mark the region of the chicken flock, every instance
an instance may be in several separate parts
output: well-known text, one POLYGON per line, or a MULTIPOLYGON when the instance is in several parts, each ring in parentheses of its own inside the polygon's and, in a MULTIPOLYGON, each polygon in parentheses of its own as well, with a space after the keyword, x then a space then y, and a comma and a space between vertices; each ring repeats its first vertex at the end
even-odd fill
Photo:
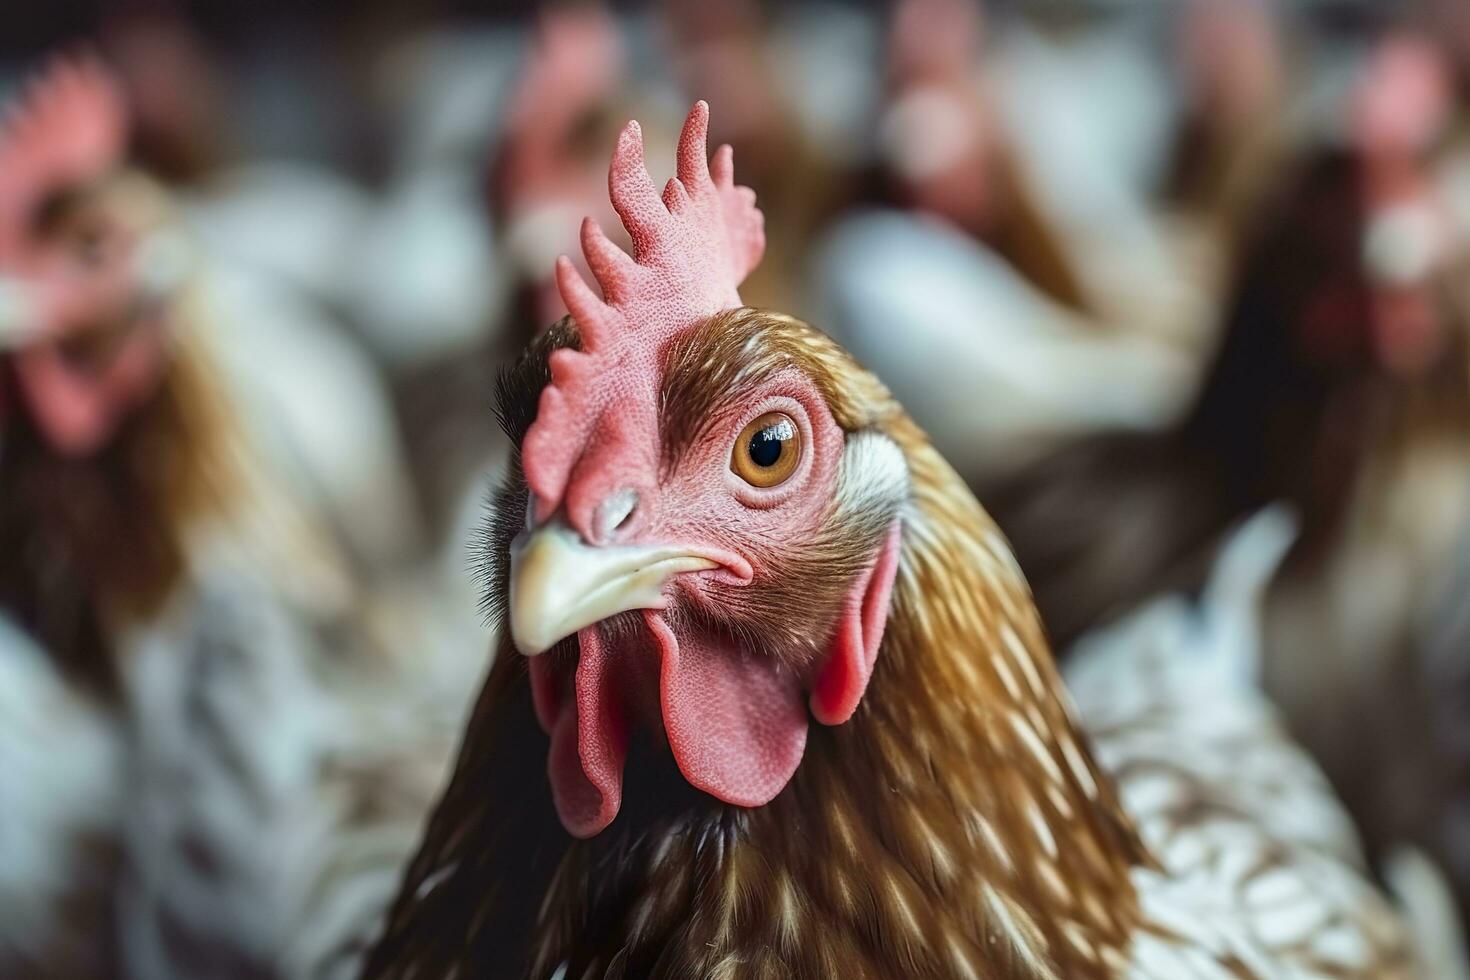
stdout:
MULTIPOLYGON (((997 11, 969 0, 898 0, 883 9, 672 0, 632 17, 590 3, 545 8, 531 23, 396 38, 347 96, 396 117, 397 143, 374 147, 379 188, 305 162, 229 163, 223 74, 186 18, 158 12, 99 24, 96 42, 28 59, 0 120, 0 976, 24 978, 1027 978, 1470 978, 1470 777, 1464 719, 1470 635, 1461 600, 1470 577, 1470 22, 1455 3, 1344 19, 1255 0, 1195 0, 1174 11, 997 11)), ((324 94, 304 91, 282 116, 307 118, 324 94)))

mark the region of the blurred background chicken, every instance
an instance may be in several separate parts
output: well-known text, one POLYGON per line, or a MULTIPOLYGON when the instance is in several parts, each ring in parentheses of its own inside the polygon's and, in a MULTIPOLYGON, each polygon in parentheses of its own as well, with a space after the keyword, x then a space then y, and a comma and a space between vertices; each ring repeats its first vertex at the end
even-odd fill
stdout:
MULTIPOLYGON (((13 102, 0 139, 6 351, 0 360, 6 407, 0 436, 0 611, 6 625, 6 917, 0 959, 7 975, 86 976, 116 968, 130 976, 235 976, 314 971, 362 943, 374 927, 444 763, 461 701, 437 681, 435 648, 422 649, 406 686, 358 606, 373 577, 355 567, 352 543, 384 540, 352 530, 364 507, 393 520, 392 498, 343 499, 333 460, 311 458, 313 435, 291 426, 353 421, 351 398, 298 418, 265 411, 239 346, 257 366, 271 357, 247 324, 220 328, 213 296, 195 273, 197 259, 164 188, 127 164, 128 115, 121 87, 92 55, 63 56, 30 80, 13 102), (34 771, 60 745, 50 777, 34 771)), ((331 355, 302 365, 316 381, 332 384, 331 355)), ((301 336, 287 343, 293 357, 310 356, 301 336)), ((355 563, 386 556, 365 546, 355 563)))
MULTIPOLYGON (((80 0, 8 10, 0 42, 0 98, 28 107, 6 126, 60 152, 9 154, 0 179, 0 448, 0 923, 0 974, 168 976, 351 975, 416 844, 496 640, 475 611, 485 492, 514 460, 493 412, 496 375, 566 310, 551 274, 556 253, 580 254, 576 220, 591 213, 628 249, 608 204, 605 160, 625 119, 640 118, 655 180, 669 176, 682 115, 697 97, 714 104, 712 140, 731 143, 771 220, 765 259, 740 290, 744 301, 819 325, 883 380, 1010 535, 1105 769, 1147 745, 1111 730, 1117 716, 1232 678, 1231 710, 1200 718, 1275 746, 1274 710, 1317 759, 1355 821, 1349 828, 1295 750, 1263 751, 1227 806, 1251 808, 1268 833, 1353 862, 1361 831, 1369 873, 1393 891, 1432 976, 1457 976, 1462 913, 1439 907, 1441 868, 1464 908, 1470 893, 1465 707, 1466 663, 1466 233, 1470 223, 1470 19, 1461 0, 1182 0, 1152 5, 1073 0, 643 0, 632 2, 80 0), (99 51, 71 64, 69 83, 32 90, 52 52, 99 51), (56 127, 37 107, 118 106, 56 127)), ((1189 864, 1192 834, 1177 851, 1150 824, 1180 816, 1169 781, 1127 778, 1121 797, 1155 856, 1189 864)), ((558 845, 555 816, 528 798, 521 832, 529 853, 558 845)), ((544 759, 531 752, 516 785, 544 781, 544 759)), ((1237 764, 1203 750, 1186 769, 1237 764)))
MULTIPOLYGON (((1137 85, 1113 58, 1078 54, 1101 62, 1087 89, 1068 100, 1052 99, 1053 59, 1066 61, 1066 53, 1018 22, 982 30, 981 9, 965 0, 910 0, 893 8, 887 52, 889 88, 881 119, 874 195, 826 236, 816 256, 816 282, 823 318, 830 330, 867 363, 881 365, 884 378, 927 426, 938 447, 972 481, 1004 471, 1058 441, 1099 426, 1150 429, 1186 396, 1206 334, 1200 328, 1204 283, 1192 281, 1189 263, 1166 251, 1163 224, 1144 210, 1144 198, 1128 188, 1127 163, 1109 148, 1092 112, 1127 126, 1129 88, 1137 85), (1029 156, 1049 149, 1026 143, 1036 127, 1063 129, 1077 143, 1078 165, 1033 166, 1029 156), (1104 250, 1094 238, 1102 226, 1115 238, 1104 250)), ((1103 30, 1099 45, 1127 43, 1103 30)))
POLYGON ((1303 739, 1318 754, 1380 855, 1395 844, 1413 840, 1447 863, 1456 832, 1443 823, 1444 793, 1457 793, 1450 744, 1430 721, 1439 693, 1425 681, 1416 638, 1442 597, 1470 500, 1470 377, 1467 373, 1463 230, 1455 227, 1434 164, 1448 117, 1448 68, 1432 46, 1413 36, 1392 36, 1371 46, 1336 99, 1337 126, 1308 132, 1277 186, 1264 191, 1241 235, 1220 345, 1193 406, 1166 433, 1100 435, 1062 450, 996 487, 989 497, 1030 578, 1052 633, 1064 647, 1098 623, 1134 607, 1165 583, 1197 588, 1227 527, 1272 500, 1289 502, 1301 519, 1301 533, 1267 596, 1264 680, 1303 739))

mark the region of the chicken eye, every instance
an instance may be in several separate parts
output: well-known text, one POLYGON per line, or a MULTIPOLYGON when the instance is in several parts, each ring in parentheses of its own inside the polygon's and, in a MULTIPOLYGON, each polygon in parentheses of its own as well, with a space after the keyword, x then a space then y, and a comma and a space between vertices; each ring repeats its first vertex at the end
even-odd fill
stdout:
POLYGON ((799 428, 789 416, 781 413, 767 413, 750 423, 742 430, 733 447, 731 469, 746 482, 758 488, 770 488, 783 483, 794 473, 801 457, 801 441, 799 428))

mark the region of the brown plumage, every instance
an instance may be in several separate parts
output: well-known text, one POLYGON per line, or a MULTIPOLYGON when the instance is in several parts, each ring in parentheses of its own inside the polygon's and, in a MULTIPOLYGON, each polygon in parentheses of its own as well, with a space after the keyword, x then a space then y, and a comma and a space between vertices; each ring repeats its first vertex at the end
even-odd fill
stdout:
POLYGON ((1240 218, 1239 209, 1253 200, 1261 182, 1279 166, 1285 135, 1283 106, 1288 83, 1291 40, 1284 20, 1269 3, 1205 0, 1180 9, 1175 30, 1177 84, 1182 93, 1181 114, 1171 141, 1161 189, 1166 203, 1183 217, 1205 223, 1210 233, 1229 235, 1240 218))

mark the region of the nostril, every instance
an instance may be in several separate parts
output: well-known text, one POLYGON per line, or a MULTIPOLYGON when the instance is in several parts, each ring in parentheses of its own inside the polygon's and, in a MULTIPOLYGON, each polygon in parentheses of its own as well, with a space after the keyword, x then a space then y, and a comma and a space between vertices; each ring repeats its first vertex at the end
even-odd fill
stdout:
POLYGON ((629 524, 637 509, 639 501, 639 494, 629 487, 610 495, 599 508, 598 521, 599 538, 606 540, 629 524))

